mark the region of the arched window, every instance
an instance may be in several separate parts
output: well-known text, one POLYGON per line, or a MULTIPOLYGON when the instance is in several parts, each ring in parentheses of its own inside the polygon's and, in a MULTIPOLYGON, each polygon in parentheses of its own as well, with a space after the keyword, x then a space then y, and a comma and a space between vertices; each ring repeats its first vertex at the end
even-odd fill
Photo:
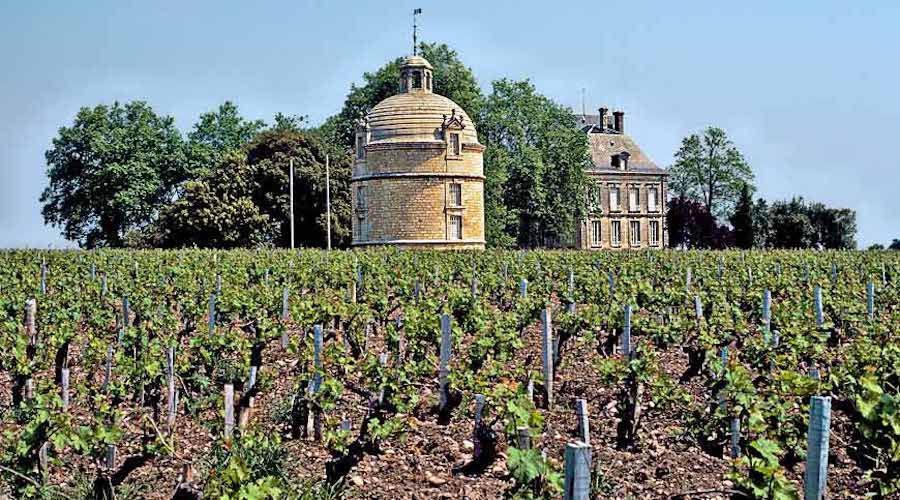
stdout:
POLYGON ((413 88, 417 89, 422 88, 422 76, 421 72, 417 71, 416 70, 413 74, 413 88))
POLYGON ((430 73, 426 73, 426 90, 432 91, 432 77, 430 73))

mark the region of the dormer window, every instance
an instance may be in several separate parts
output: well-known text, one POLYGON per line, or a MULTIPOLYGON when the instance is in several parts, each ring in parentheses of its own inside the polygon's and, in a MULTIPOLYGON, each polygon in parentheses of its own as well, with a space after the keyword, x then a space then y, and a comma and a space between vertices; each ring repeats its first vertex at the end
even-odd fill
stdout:
POLYGON ((624 151, 617 155, 619 159, 619 169, 622 170, 626 170, 628 167, 628 162, 630 155, 631 154, 626 151, 624 151))
POLYGON ((460 156, 461 152, 460 133, 450 133, 449 138, 449 153, 453 156, 460 156))
POLYGON ((422 88, 422 76, 421 72, 417 71, 416 71, 414 72, 413 73, 413 87, 414 89, 418 89, 422 88))

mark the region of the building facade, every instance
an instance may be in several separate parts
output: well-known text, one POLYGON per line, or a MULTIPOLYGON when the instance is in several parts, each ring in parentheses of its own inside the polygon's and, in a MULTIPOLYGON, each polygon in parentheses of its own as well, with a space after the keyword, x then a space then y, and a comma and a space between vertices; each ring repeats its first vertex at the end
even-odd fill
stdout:
POLYGON ((391 245, 413 248, 461 249, 484 248, 483 144, 479 144, 474 124, 465 111, 450 99, 433 93, 433 68, 427 60, 418 56, 408 56, 400 69, 399 93, 378 103, 357 126, 355 162, 351 179, 352 217, 352 246, 391 245))
POLYGON ((599 115, 578 115, 582 129, 588 136, 592 166, 587 172, 589 179, 587 198, 588 215, 579 223, 576 238, 576 247, 582 249, 659 249, 667 247, 666 207, 667 187, 667 172, 656 165, 624 131, 624 112, 617 111, 609 115, 606 108, 599 108, 599 115))

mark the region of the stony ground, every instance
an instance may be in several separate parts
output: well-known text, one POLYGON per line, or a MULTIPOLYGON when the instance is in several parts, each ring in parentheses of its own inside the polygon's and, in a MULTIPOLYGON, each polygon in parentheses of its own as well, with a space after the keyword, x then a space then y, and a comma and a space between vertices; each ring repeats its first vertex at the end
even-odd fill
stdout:
MULTIPOLYGON (((608 498, 727 498, 732 495, 731 461, 704 453, 690 437, 683 411, 656 409, 645 391, 638 451, 616 451, 617 388, 602 381, 595 366, 603 357, 594 346, 576 338, 565 346, 555 383, 558 388, 554 407, 546 413, 545 428, 534 444, 561 469, 565 444, 576 438, 574 399, 583 397, 589 404, 592 451, 598 483, 608 498)), ((472 477, 453 472, 469 460, 473 450, 471 408, 459 408, 448 425, 440 425, 431 410, 437 399, 437 380, 420 388, 421 405, 414 413, 406 415, 409 431, 401 437, 383 442, 380 455, 367 455, 348 477, 347 497, 396 499, 469 498, 500 498, 512 483, 506 471, 505 439, 500 428, 499 458, 484 472, 472 477)), ((134 405, 126 405, 125 438, 119 445, 119 460, 113 477, 121 497, 170 499, 185 466, 190 465, 197 471, 195 479, 202 483, 205 456, 210 452, 215 436, 203 423, 222 418, 212 410, 195 418, 181 414, 174 432, 173 452, 150 459, 140 456, 144 431, 165 432, 149 423, 159 419, 134 405)), ((260 379, 266 386, 256 403, 251 425, 268 433, 280 433, 289 456, 286 466, 290 477, 322 479, 329 453, 322 444, 304 439, 292 440, 279 414, 290 399, 293 360, 273 342, 266 350, 260 379)), ((852 457, 853 435, 846 416, 837 410, 832 430, 829 487, 832 498, 861 498, 865 487, 861 472, 852 457)), ((49 482, 72 489, 95 475, 98 465, 73 456, 53 458, 49 482)), ((526 347, 519 352, 515 365, 530 364, 539 371, 539 325, 534 325, 525 332, 526 347)), ((687 366, 686 356, 677 347, 659 352, 659 365, 676 382, 687 366)), ((365 411, 364 401, 347 390, 332 416, 360 422, 365 411)), ((73 387, 101 374, 99 367, 82 365, 77 347, 72 349, 70 361, 73 387)), ((0 411, 9 412, 11 379, 8 373, 0 371, 0 411)), ((698 405, 703 399, 704 388, 697 379, 683 386, 698 405)), ((72 401, 76 421, 86 421, 84 402, 72 401)), ((791 469, 792 480, 802 481, 803 461, 791 469)), ((9 429, 11 420, 5 416, 0 421, 9 429)), ((52 381, 52 373, 37 377, 52 381)), ((376 336, 372 344, 375 349, 380 341, 376 336)))

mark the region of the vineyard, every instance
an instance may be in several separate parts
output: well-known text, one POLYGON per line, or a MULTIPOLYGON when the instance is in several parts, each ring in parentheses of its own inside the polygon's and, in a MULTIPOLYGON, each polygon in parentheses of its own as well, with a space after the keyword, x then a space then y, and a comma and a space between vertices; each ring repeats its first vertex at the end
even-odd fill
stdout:
POLYGON ((540 251, 416 252, 387 249, 361 252, 285 251, 0 251, 0 498, 559 498, 566 484, 576 484, 575 498, 800 498, 822 485, 830 498, 897 497, 900 483, 900 252, 656 252, 600 253, 540 251))

